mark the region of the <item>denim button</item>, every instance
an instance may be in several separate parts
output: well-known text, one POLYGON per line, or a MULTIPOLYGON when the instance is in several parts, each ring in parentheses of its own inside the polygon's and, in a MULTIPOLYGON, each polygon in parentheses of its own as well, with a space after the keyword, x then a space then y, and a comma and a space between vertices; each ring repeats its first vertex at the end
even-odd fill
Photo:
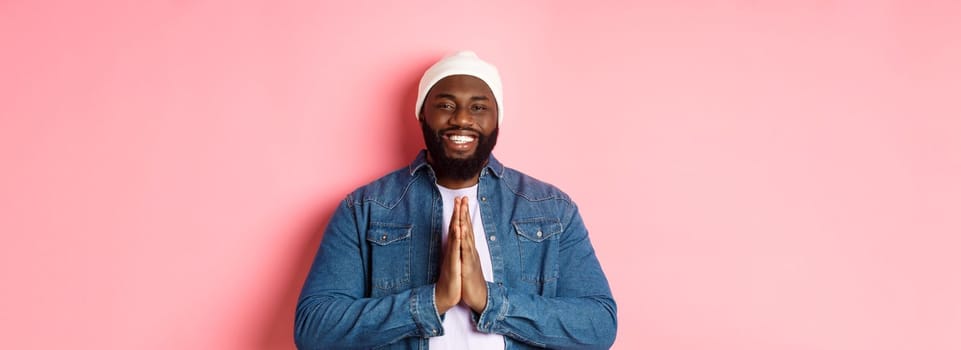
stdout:
POLYGON ((496 236, 491 236, 490 239, 492 241, 496 241, 496 236))
POLYGON ((536 233, 537 238, 538 237, 542 237, 543 235, 542 231, 538 230, 536 233))
POLYGON ((481 199, 481 201, 486 201, 486 197, 484 196, 482 196, 481 199))
POLYGON ((381 239, 382 241, 386 241, 387 239, 387 235, 385 234, 386 235, 382 235, 381 239))
POLYGON ((437 334, 437 330, 436 329, 432 329, 432 333, 436 335, 437 334))

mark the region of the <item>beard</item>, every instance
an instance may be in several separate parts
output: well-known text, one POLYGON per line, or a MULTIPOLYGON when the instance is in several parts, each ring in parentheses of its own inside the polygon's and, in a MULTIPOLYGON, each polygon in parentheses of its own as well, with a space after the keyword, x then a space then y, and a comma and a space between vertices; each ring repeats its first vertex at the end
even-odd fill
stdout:
POLYGON ((474 153, 467 158, 461 159, 449 157, 444 150, 442 136, 444 132, 463 129, 454 127, 441 130, 432 130, 422 118, 420 123, 426 147, 430 157, 432 167, 439 177, 451 178, 458 180, 468 180, 479 174, 482 168, 486 165, 490 155, 496 143, 499 130, 499 126, 492 131, 491 135, 486 136, 478 132, 477 146, 474 153))

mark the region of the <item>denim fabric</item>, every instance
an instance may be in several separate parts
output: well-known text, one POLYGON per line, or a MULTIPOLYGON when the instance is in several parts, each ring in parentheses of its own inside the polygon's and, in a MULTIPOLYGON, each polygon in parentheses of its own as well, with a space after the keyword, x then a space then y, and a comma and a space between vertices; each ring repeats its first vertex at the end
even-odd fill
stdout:
MULTIPOLYGON (((443 335, 444 331, 434 303, 434 284, 438 277, 441 254, 442 202, 433 171, 426 161, 426 154, 423 150, 411 164, 352 192, 337 209, 326 229, 321 244, 298 301, 295 323, 295 341, 300 349, 342 348, 361 349, 427 349, 429 337, 443 335)), ((550 348, 602 349, 611 347, 616 333, 616 305, 577 208, 568 196, 557 188, 504 166, 492 157, 480 174, 478 198, 493 267, 494 282, 488 282, 488 304, 484 312, 474 316, 478 331, 505 335, 507 349, 550 348)))

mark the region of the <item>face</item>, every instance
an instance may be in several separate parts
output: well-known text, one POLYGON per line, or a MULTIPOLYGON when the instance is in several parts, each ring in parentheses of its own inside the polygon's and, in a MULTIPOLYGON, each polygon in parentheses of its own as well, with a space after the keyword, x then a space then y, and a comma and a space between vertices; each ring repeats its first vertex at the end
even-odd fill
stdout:
POLYGON ((456 75, 446 77, 433 86, 425 99, 421 112, 421 125, 431 164, 439 176, 465 180, 476 176, 485 164, 496 142, 497 134, 497 104, 489 87, 480 78, 464 75, 456 75))

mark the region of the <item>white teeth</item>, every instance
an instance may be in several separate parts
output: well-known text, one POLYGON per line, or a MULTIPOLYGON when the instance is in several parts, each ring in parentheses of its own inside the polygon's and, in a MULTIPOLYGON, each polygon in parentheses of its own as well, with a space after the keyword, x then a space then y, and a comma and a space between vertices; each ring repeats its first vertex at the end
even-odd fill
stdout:
POLYGON ((474 137, 463 135, 452 135, 448 138, 456 144, 461 144, 470 142, 474 141, 474 137))

